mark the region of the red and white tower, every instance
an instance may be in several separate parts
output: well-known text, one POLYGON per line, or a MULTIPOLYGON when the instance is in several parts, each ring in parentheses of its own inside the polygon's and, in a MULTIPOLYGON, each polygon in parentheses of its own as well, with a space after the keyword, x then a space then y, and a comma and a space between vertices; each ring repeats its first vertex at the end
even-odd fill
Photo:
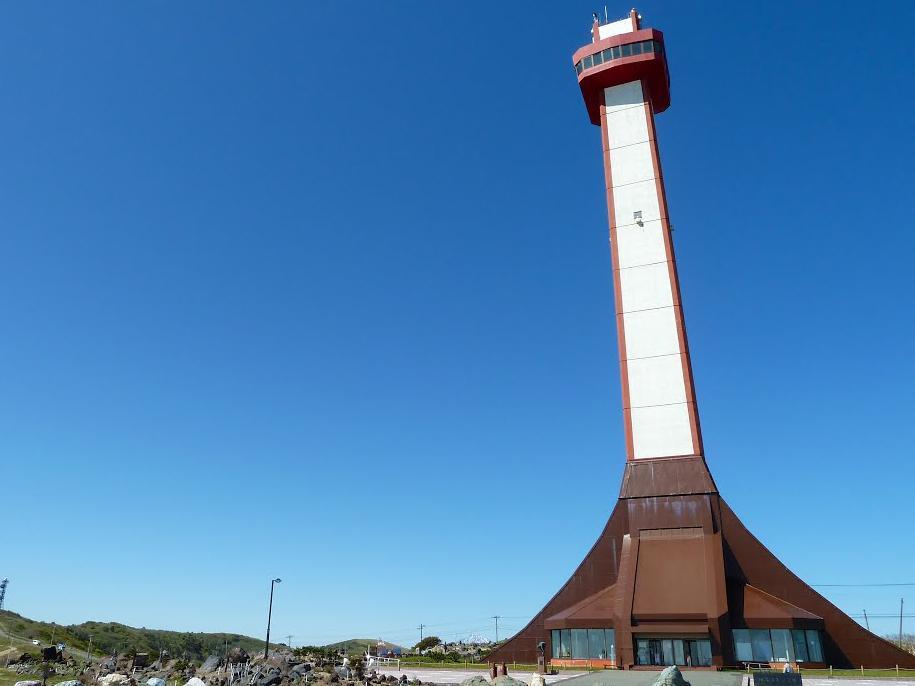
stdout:
POLYGON ((573 57, 581 89, 592 123, 601 126, 621 372, 627 456, 629 460, 702 456, 702 443, 664 185, 654 121, 655 114, 668 108, 670 100, 663 36, 659 30, 640 28, 638 15, 634 9, 626 19, 606 24, 593 23, 593 43, 578 50, 573 57))
MULTIPOLYGON (((648 668, 672 665, 708 668, 765 663, 779 669, 786 661, 807 667, 915 665, 915 658, 867 631, 798 578, 747 530, 719 493, 705 462, 655 126, 655 115, 669 108, 670 95, 664 38, 660 31, 642 27, 635 9, 623 20, 592 26, 592 42, 574 52, 573 61, 591 123, 601 126, 621 372, 627 462, 618 500, 597 541, 567 581, 526 626, 487 657, 491 662, 535 662, 542 656, 555 666, 648 668)), ((575 487, 593 497, 605 495, 603 482, 575 487)), ((549 517, 561 516, 561 502, 550 502, 549 517)))

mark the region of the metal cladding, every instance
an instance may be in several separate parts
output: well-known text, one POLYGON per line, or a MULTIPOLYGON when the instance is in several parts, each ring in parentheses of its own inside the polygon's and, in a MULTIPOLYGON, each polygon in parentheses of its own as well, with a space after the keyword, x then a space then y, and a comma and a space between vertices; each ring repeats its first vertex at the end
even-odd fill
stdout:
POLYGON ((592 44, 579 49, 572 58, 591 122, 601 126, 609 217, 627 461, 618 500, 600 536, 571 577, 526 626, 487 657, 488 661, 536 663, 540 642, 554 663, 622 668, 649 668, 666 664, 720 668, 749 662, 800 663, 808 667, 915 667, 915 656, 870 633, 798 578, 747 530, 719 493, 704 458, 683 313, 653 117, 670 105, 668 74, 662 33, 642 27, 634 9, 626 19, 602 25, 595 19, 592 44), (770 645, 756 645, 763 634, 770 645))

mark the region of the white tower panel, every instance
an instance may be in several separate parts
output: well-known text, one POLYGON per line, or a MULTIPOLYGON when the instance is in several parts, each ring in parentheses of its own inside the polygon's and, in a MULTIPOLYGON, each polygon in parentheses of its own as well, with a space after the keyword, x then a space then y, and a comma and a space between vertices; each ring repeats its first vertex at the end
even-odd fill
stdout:
POLYGON ((635 81, 605 89, 602 116, 609 189, 612 203, 611 229, 623 375, 625 413, 629 438, 630 459, 673 457, 699 454, 698 429, 684 333, 664 199, 651 107, 645 98, 641 81, 635 81))

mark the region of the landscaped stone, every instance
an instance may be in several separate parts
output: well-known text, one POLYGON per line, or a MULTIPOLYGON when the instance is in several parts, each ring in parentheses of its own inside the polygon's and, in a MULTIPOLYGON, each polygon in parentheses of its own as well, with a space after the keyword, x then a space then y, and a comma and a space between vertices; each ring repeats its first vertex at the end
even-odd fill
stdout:
POLYGON ((660 674, 652 686, 690 686, 690 682, 686 681, 679 669, 676 665, 665 668, 660 674))

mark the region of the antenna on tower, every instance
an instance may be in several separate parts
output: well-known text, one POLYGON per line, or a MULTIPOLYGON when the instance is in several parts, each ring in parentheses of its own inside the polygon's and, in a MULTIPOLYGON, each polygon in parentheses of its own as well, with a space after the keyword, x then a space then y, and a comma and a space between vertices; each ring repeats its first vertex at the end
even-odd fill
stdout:
POLYGON ((605 23, 609 23, 608 12, 607 5, 604 6, 605 23))
POLYGON ((3 578, 0 582, 0 610, 3 609, 6 590, 9 580, 8 578, 3 578))

